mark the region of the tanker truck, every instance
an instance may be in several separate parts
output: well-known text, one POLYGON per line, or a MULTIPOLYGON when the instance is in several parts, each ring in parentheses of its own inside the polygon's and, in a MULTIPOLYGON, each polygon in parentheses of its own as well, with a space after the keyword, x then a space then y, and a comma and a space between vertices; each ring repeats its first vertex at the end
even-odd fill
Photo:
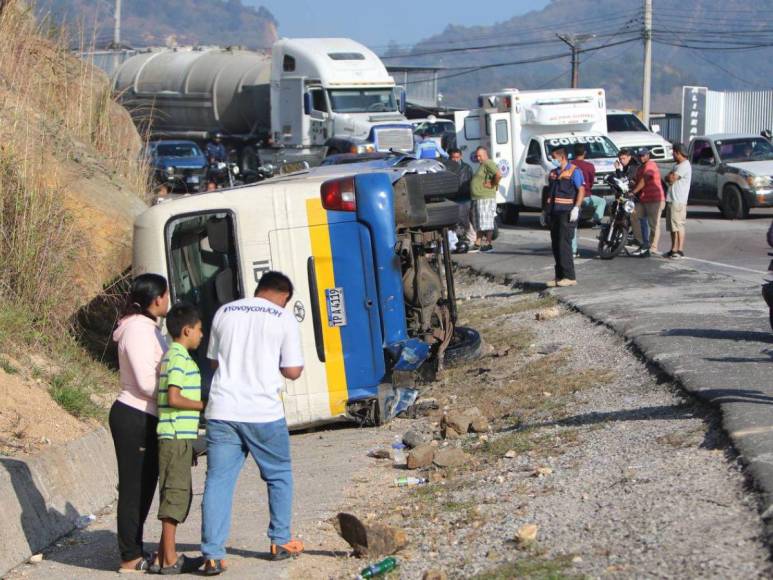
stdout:
POLYGON ((405 94, 395 83, 376 54, 353 40, 342 38, 279 39, 268 54, 233 48, 156 49, 136 55, 123 63, 113 76, 113 89, 120 102, 129 110, 138 128, 153 139, 189 139, 204 144, 215 132, 222 135, 232 161, 237 162, 244 174, 255 173, 260 164, 279 164, 305 161, 314 166, 326 156, 339 153, 383 151, 411 151, 414 145, 412 127, 404 116, 405 94))

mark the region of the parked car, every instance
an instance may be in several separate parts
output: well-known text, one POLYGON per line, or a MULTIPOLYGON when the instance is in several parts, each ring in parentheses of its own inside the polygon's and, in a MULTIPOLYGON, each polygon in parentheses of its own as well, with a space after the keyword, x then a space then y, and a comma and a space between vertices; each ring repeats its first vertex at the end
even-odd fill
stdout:
POLYGON ((437 145, 443 147, 449 145, 449 139, 453 137, 455 141, 456 130, 454 122, 449 119, 444 119, 431 116, 424 119, 412 119, 413 131, 416 136, 424 134, 427 138, 435 141, 437 145))
POLYGON ((760 207, 773 207, 773 145, 761 135, 743 134, 716 134, 696 137, 691 143, 688 154, 692 167, 692 178, 689 203, 717 205, 725 219, 742 219, 748 217, 751 208, 760 207))
POLYGON ((208 165, 207 159, 197 144, 192 141, 173 140, 175 141, 154 141, 149 143, 147 153, 154 172, 154 180, 157 185, 166 184, 172 191, 197 192, 206 188, 208 165))
POLYGON ((646 147, 650 149, 652 159, 661 166, 661 171, 667 168, 666 164, 670 165, 673 161, 673 147, 666 139, 651 130, 633 113, 621 110, 609 109, 606 116, 607 126, 607 134, 617 147, 635 149, 641 147, 646 147))

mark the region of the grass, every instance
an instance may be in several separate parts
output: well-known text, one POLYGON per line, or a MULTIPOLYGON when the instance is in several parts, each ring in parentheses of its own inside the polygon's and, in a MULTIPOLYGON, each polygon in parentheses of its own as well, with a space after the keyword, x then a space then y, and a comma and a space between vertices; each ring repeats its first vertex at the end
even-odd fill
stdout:
POLYGON ((95 417, 99 415, 100 411, 99 407, 92 401, 88 392, 81 386, 74 383, 73 377, 67 374, 61 374, 55 376, 51 381, 49 392, 53 400, 66 411, 77 418, 83 419, 95 417))
POLYGON ((14 366, 8 359, 4 357, 0 357, 0 369, 1 369, 8 374, 17 374, 20 370, 14 366))
POLYGON ((528 556, 519 560, 501 565, 494 569, 474 576, 474 580, 510 580, 516 578, 520 578, 532 580, 567 580, 580 577, 574 574, 568 574, 564 571, 571 566, 571 556, 561 556, 551 559, 547 559, 536 556, 528 556))

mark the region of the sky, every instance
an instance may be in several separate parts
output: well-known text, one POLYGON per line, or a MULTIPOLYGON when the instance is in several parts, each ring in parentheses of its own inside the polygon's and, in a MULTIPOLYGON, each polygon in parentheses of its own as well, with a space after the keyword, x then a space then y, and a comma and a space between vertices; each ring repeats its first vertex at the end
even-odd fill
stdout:
POLYGON ((243 0, 243 4, 264 5, 279 21, 279 35, 288 37, 340 36, 352 38, 377 51, 384 48, 393 40, 399 45, 411 45, 418 41, 440 32, 449 24, 462 25, 490 25, 547 5, 550 0, 485 0, 479 4, 471 0, 446 0, 442 2, 431 0, 243 0))

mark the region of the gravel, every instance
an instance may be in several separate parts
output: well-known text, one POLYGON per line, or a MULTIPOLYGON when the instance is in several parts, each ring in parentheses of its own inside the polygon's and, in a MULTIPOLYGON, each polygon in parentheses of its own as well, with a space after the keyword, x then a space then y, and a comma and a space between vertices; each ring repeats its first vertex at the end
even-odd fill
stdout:
MULTIPOLYGON (((476 458, 467 469, 446 474, 444 482, 418 489, 364 494, 357 501, 378 519, 405 527, 412 545, 401 555, 400 578, 419 578, 429 569, 443 569, 454 579, 496 572, 503 578, 519 573, 543 578, 548 569, 570 576, 672 578, 770 578, 771 570, 755 493, 749 488, 741 465, 720 429, 716 415, 652 373, 613 332, 561 307, 560 317, 536 323, 534 309, 498 319, 515 330, 529 327, 534 341, 521 356, 520 364, 557 352, 567 353, 567 366, 579 372, 600 368, 612 371, 613 380, 578 391, 517 427, 539 441, 542 448, 491 458, 481 456, 478 435, 469 435, 462 443, 476 458), (515 541, 518 530, 528 523, 538 525, 537 542, 526 546, 515 541)), ((535 297, 463 272, 458 277, 458 295, 464 307, 484 299, 497 307, 535 297)), ((479 385, 468 383, 447 386, 471 396, 479 385)), ((480 372, 499 372, 485 359, 476 362, 480 372)), ((419 429, 425 419, 405 423, 405 428, 419 429)), ((385 479, 395 473, 389 466, 380 464, 385 479)), ((343 577, 357 566, 351 562, 342 566, 343 577)), ((501 418, 495 418, 494 430, 506 427, 501 418)), ((492 441, 507 434, 491 434, 492 441)), ((548 397, 552 385, 544 385, 548 397)))

